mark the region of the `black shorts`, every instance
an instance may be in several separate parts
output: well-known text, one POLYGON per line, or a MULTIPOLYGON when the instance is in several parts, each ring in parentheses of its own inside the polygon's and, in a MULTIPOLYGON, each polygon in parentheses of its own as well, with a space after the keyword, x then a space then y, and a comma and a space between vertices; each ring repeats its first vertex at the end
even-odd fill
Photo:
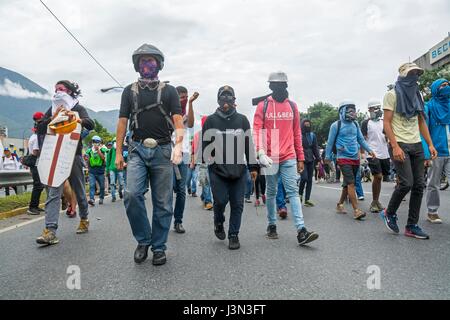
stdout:
POLYGON ((345 164, 343 165, 339 165, 341 173, 343 176, 343 182, 342 187, 346 187, 351 184, 355 184, 357 173, 360 168, 360 166, 356 165, 345 164))
POLYGON ((370 158, 368 159, 369 165, 369 167, 373 176, 377 175, 381 173, 384 177, 390 174, 390 159, 374 159, 370 158))

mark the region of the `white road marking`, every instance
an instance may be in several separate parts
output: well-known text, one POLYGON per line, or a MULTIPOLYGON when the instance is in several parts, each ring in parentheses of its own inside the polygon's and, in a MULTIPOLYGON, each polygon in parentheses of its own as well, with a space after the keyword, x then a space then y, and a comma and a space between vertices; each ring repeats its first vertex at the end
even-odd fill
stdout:
MULTIPOLYGON (((330 187, 320 186, 316 186, 320 188, 335 190, 340 191, 343 189, 341 188, 330 187)), ((386 197, 390 197, 392 195, 384 194, 380 194, 380 196, 386 197)), ((363 193, 372 194, 372 192, 363 191, 365 192, 363 193)))
POLYGON ((5 228, 0 230, 0 234, 9 231, 14 230, 16 229, 32 223, 44 220, 45 218, 45 216, 44 216, 28 221, 24 222, 8 227, 5 228))

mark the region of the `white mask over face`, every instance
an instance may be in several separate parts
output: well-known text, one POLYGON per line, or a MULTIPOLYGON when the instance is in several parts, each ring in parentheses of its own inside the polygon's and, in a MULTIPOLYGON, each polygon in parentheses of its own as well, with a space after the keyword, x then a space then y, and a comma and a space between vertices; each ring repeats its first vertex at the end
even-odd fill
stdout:
POLYGON ((69 95, 65 92, 61 91, 58 91, 53 95, 52 100, 52 114, 53 116, 56 110, 59 106, 63 106, 66 110, 71 110, 78 102, 78 100, 69 95))

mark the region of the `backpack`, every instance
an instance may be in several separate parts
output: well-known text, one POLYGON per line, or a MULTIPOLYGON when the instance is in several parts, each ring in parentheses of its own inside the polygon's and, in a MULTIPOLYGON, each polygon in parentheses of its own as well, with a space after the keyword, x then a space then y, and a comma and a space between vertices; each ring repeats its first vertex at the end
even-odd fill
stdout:
MULTIPOLYGON (((332 152, 336 155, 337 155, 337 149, 336 144, 341 127, 342 123, 340 119, 338 122, 338 126, 335 138, 333 144, 332 148, 332 152)), ((355 121, 351 121, 356 125, 357 129, 359 129, 359 126, 357 122, 355 121)))
MULTIPOLYGON (((263 112, 263 129, 265 128, 265 124, 266 112, 268 108, 268 100, 267 97, 264 101, 263 112)), ((288 101, 290 105, 295 119, 295 106, 293 101, 289 100, 288 101)))
POLYGON ((172 131, 175 131, 175 127, 170 117, 163 108, 162 96, 162 92, 166 85, 166 82, 160 82, 157 89, 157 99, 156 103, 149 105, 139 109, 138 98, 138 82, 132 83, 131 89, 133 102, 133 106, 130 117, 131 118, 130 125, 130 131, 132 132, 137 129, 139 129, 138 119, 138 115, 142 112, 148 111, 156 107, 158 108, 163 115, 172 131))

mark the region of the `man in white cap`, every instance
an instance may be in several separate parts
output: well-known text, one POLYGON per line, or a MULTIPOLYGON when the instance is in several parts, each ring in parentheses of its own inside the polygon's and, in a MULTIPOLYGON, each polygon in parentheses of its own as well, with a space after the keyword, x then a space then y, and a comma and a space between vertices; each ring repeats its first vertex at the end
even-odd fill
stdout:
POLYGON ((373 200, 369 210, 372 212, 379 212, 384 209, 379 199, 383 177, 389 175, 390 169, 390 158, 388 150, 387 138, 386 138, 383 127, 383 122, 382 117, 383 113, 381 109, 381 102, 375 100, 368 103, 368 107, 370 118, 364 121, 361 126, 361 130, 368 144, 375 154, 376 158, 368 156, 369 167, 373 176, 372 188, 373 200))
POLYGON ((388 229, 395 234, 399 234, 399 228, 397 224, 397 212, 404 197, 411 191, 408 220, 404 235, 418 239, 429 239, 429 237, 418 225, 421 204, 425 185, 424 176, 424 152, 421 141, 421 134, 427 143, 432 160, 436 159, 437 154, 429 133, 424 116, 424 102, 419 90, 418 81, 424 71, 413 63, 406 63, 399 67, 399 76, 394 88, 385 94, 383 106, 384 112, 384 128, 390 144, 389 150, 396 170, 399 185, 394 191, 387 208, 381 211, 380 215, 388 229))

